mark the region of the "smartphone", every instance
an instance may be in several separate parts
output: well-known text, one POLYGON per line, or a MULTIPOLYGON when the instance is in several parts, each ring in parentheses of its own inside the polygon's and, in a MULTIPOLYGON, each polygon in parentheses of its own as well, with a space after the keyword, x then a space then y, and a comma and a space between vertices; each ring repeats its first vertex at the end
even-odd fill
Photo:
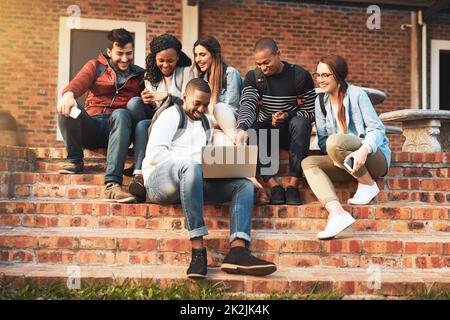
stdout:
POLYGON ((163 101, 168 96, 168 92, 154 92, 153 95, 155 101, 163 101))
POLYGON ((75 106, 70 109, 70 111, 69 116, 73 118, 74 119, 75 119, 80 115, 81 111, 77 106, 75 106))
POLYGON ((343 163, 346 168, 350 171, 353 171, 354 159, 352 158, 347 159, 344 163, 343 163))

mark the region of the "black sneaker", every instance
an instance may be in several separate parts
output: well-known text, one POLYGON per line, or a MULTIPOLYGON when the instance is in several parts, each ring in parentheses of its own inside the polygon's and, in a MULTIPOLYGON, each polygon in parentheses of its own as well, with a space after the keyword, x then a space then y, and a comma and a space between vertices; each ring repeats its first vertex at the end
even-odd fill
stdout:
POLYGON ((190 265, 187 271, 187 277, 193 279, 203 279, 206 277, 207 271, 207 253, 206 248, 202 248, 204 249, 192 249, 192 257, 190 265))
POLYGON ((286 202, 285 194, 285 190, 282 185, 278 185, 271 188, 271 190, 270 203, 276 205, 285 204, 286 202))
POLYGON ((84 162, 82 161, 75 163, 68 162, 62 165, 59 170, 58 172, 61 174, 74 174, 82 172, 84 169, 84 162))
POLYGON ((135 196, 144 197, 146 196, 146 190, 144 184, 143 176, 141 175, 134 175, 132 181, 129 185, 129 192, 135 196))
POLYGON ((286 196, 286 204, 291 205, 301 205, 302 203, 300 196, 300 194, 298 188, 292 186, 288 186, 286 189, 285 198, 286 196))
POLYGON ((135 196, 136 202, 139 203, 145 203, 147 199, 146 196, 135 196))
POLYGON ((252 255, 249 249, 245 247, 233 247, 230 251, 224 260, 221 266, 221 270, 227 273, 236 274, 243 274, 257 276, 265 276, 271 274, 277 270, 277 268, 275 264, 258 258, 252 255))
POLYGON ((133 176, 134 168, 135 168, 134 165, 131 166, 123 170, 123 175, 131 177, 133 176))

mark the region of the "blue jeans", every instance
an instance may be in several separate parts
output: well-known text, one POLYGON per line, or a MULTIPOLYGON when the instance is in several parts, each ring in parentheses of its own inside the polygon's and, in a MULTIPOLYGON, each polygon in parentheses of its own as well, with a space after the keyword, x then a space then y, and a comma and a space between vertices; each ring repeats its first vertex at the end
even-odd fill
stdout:
POLYGON ((130 139, 132 123, 130 115, 126 109, 115 109, 111 115, 105 114, 96 115, 91 117, 87 113, 83 108, 80 108, 81 114, 75 119, 58 114, 58 120, 59 128, 63 137, 67 151, 67 160, 72 163, 76 163, 83 160, 83 148, 90 149, 107 148, 106 166, 105 183, 112 182, 122 183, 122 175, 130 143, 130 139))
POLYGON ((134 154, 135 158, 134 165, 134 170, 140 172, 142 168, 142 163, 145 156, 146 148, 148 140, 148 129, 150 125, 153 116, 156 110, 153 105, 148 105, 144 103, 140 97, 134 97, 129 100, 127 105, 127 109, 132 117, 133 122, 132 135, 132 139, 134 146, 134 154))
POLYGON ((203 209, 204 201, 209 203, 218 204, 231 201, 230 210, 230 243, 237 238, 250 242, 251 219, 253 207, 253 196, 254 188, 252 182, 247 179, 203 179, 201 164, 188 160, 170 160, 163 163, 153 170, 146 181, 146 185, 147 193, 151 202, 161 204, 173 204, 181 202, 186 219, 190 238, 194 238, 204 236, 208 234, 204 221, 204 214, 203 209))

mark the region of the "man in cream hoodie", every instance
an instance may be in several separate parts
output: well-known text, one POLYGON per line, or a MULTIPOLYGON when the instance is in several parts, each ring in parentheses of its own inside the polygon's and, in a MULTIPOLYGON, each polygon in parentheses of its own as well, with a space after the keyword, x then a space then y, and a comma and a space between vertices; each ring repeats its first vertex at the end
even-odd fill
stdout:
POLYGON ((201 155, 202 147, 209 143, 212 135, 206 133, 202 120, 210 102, 210 87, 202 78, 192 79, 187 85, 183 98, 182 114, 179 108, 175 105, 164 110, 152 125, 143 166, 144 181, 150 201, 154 203, 165 204, 181 203, 184 211, 192 247, 192 259, 186 275, 190 278, 205 278, 207 271, 207 254, 204 246, 203 237, 208 234, 204 221, 203 206, 205 201, 216 203, 230 202, 230 251, 225 258, 221 266, 222 270, 228 273, 239 273, 260 276, 264 276, 276 272, 276 266, 272 263, 259 259, 252 255, 248 248, 250 243, 251 218, 253 207, 253 183, 246 179, 203 179, 201 161, 201 155), (177 132, 181 116, 186 116, 186 128, 180 136, 177 132))

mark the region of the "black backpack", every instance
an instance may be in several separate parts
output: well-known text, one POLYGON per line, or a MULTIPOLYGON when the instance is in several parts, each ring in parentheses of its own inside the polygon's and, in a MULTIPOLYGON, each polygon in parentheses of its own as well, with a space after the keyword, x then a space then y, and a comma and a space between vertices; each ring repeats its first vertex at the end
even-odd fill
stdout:
POLYGON ((324 94, 323 92, 318 94, 319 98, 319 102, 321 110, 325 118, 326 118, 327 114, 327 113, 324 102, 324 98, 325 92, 324 94))
MULTIPOLYGON (((183 100, 175 96, 169 94, 162 104, 157 110, 153 116, 151 123, 148 129, 148 134, 149 138, 151 133, 152 127, 156 120, 163 111, 171 107, 176 108, 180 116, 180 119, 178 125, 177 130, 172 140, 173 142, 183 135, 187 126, 187 116, 183 108, 183 100)), ((208 119, 204 113, 201 117, 202 126, 205 131, 207 140, 205 144, 209 144, 211 136, 211 130, 210 123, 208 119)))

